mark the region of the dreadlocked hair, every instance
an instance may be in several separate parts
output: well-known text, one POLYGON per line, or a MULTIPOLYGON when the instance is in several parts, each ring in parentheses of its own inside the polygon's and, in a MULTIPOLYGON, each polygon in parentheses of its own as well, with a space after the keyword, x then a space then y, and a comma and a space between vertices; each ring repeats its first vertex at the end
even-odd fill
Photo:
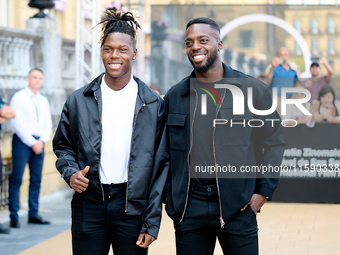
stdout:
POLYGON ((124 33, 130 35, 135 45, 136 41, 136 31, 138 28, 141 29, 141 27, 136 18, 138 18, 137 15, 132 14, 131 12, 127 12, 123 13, 122 11, 116 12, 112 10, 108 10, 104 12, 105 16, 107 17, 96 25, 104 24, 100 31, 102 34, 101 38, 99 42, 102 46, 106 39, 109 34, 117 32, 124 33))

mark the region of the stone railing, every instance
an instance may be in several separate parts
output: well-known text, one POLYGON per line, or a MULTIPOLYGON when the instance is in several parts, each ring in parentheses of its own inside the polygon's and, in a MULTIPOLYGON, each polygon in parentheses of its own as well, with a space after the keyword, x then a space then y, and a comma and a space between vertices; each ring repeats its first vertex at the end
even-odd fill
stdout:
MULTIPOLYGON (((43 19, 31 19, 27 21, 27 29, 22 30, 0 26, 0 96, 9 103, 14 93, 28 85, 26 80, 29 71, 33 68, 40 68, 44 73, 44 80, 41 92, 49 99, 54 126, 56 125, 60 117, 60 113, 63 105, 66 99, 76 88, 75 77, 76 73, 75 44, 74 40, 62 38, 56 27, 55 21, 43 19)), ((145 56, 145 77, 144 81, 150 86, 150 78, 151 60, 149 56, 145 56)), ((4 133, 11 130, 9 122, 5 122, 2 126, 4 133)), ((91 57, 88 51, 85 54, 85 62, 90 63, 91 57)), ((137 62, 133 61, 133 73, 137 75, 137 62)), ((177 66, 178 63, 171 63, 168 61, 166 66, 172 70, 173 65, 177 66)), ((171 77, 176 76, 176 72, 171 72, 171 77)), ((100 72, 105 71, 102 63, 100 72)), ((170 86, 167 84, 166 89, 170 86)))
MULTIPOLYGON (((42 93, 49 99, 54 127, 56 126, 60 117, 61 109, 67 97, 75 88, 75 41, 62 38, 58 32, 54 21, 43 19, 31 19, 27 21, 27 29, 22 30, 4 27, 0 27, 0 95, 9 103, 14 93, 28 85, 26 80, 29 71, 33 68, 40 68, 44 73, 44 80, 42 89, 42 93)), ((45 155, 43 173, 43 180, 41 184, 41 197, 61 189, 67 188, 67 186, 60 176, 59 172, 55 168, 55 156, 52 150, 52 145, 51 140, 45 144, 45 155)), ((1 141, 1 147, 3 160, 6 166, 11 161, 11 147, 12 135, 9 121, 2 124, 1 141)), ((8 193, 8 177, 10 174, 10 168, 3 168, 4 172, 2 189, 0 192, 0 210, 6 208, 8 193)), ((29 181, 29 174, 24 174, 21 192, 21 202, 27 201, 29 181)))
POLYGON ((26 86, 27 85, 26 78, 29 71, 32 66, 39 66, 38 59, 31 56, 36 56, 36 49, 39 47, 34 47, 34 44, 39 44, 42 39, 42 36, 31 32, 5 27, 0 27, 0 89, 1 87, 0 94, 7 100, 9 100, 13 94, 13 92, 26 86))
MULTIPOLYGON (((0 96, 6 100, 8 104, 14 93, 28 85, 26 79, 30 70, 36 67, 44 70, 44 82, 42 90, 42 94, 48 97, 51 105, 51 111, 55 125, 58 120, 61 108, 67 97, 75 88, 75 41, 61 38, 61 43, 55 45, 51 44, 49 50, 46 46, 46 40, 44 41, 44 34, 42 31, 22 30, 0 26, 0 96), (58 78, 59 82, 52 83, 49 77, 51 72, 45 72, 46 61, 46 57, 44 53, 46 50, 55 52, 53 56, 57 57, 54 68, 62 75, 58 78)), ((3 131, 10 131, 9 123, 3 123, 3 131)))

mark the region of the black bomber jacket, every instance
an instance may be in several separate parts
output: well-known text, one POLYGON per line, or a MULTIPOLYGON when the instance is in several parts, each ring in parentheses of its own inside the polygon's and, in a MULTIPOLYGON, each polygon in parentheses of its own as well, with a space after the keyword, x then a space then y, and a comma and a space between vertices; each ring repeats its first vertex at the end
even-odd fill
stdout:
MULTIPOLYGON (((163 115, 164 107, 162 98, 153 91, 138 78, 134 78, 138 85, 138 93, 136 101, 133 124, 133 129, 128 168, 128 175, 126 205, 125 212, 129 215, 142 215, 144 223, 141 232, 157 237, 161 219, 161 196, 167 174, 167 163, 162 155, 164 150, 160 145, 164 124, 163 115)), ((103 73, 89 84, 73 92, 67 100, 63 108, 60 121, 53 140, 53 150, 57 157, 56 166, 61 175, 69 185, 69 177, 76 172, 90 165, 90 171, 84 176, 90 180, 89 185, 84 193, 75 193, 73 198, 100 203, 104 201, 103 189, 100 180, 100 173, 101 143, 102 137, 101 126, 102 101, 101 88, 100 90, 103 73)))

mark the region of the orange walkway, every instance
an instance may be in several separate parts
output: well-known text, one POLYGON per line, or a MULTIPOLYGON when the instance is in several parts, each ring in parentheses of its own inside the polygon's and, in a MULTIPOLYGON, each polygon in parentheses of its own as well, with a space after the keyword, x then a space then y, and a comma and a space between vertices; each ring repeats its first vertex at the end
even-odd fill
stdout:
MULTIPOLYGON (((340 204, 307 204, 285 203, 268 203, 262 208, 262 212, 258 216, 259 225, 260 255, 334 255, 340 254, 340 204)), ((71 255, 71 235, 69 230, 20 253, 18 255, 71 255)), ((172 225, 172 221, 165 215, 164 215, 158 240, 153 243, 150 248, 149 255, 175 255, 175 250, 174 231, 172 225)), ((218 244, 216 246, 215 255, 219 255, 223 254, 218 244)))

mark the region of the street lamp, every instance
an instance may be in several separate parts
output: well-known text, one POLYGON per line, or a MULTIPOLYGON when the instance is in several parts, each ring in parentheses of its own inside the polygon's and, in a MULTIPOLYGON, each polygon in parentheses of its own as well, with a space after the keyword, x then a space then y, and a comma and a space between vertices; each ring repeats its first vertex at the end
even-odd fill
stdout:
POLYGON ((29 7, 34 8, 38 8, 40 11, 32 17, 30 18, 41 18, 50 17, 44 13, 43 10, 45 9, 49 9, 54 7, 56 5, 50 0, 30 0, 30 2, 28 4, 29 7))

